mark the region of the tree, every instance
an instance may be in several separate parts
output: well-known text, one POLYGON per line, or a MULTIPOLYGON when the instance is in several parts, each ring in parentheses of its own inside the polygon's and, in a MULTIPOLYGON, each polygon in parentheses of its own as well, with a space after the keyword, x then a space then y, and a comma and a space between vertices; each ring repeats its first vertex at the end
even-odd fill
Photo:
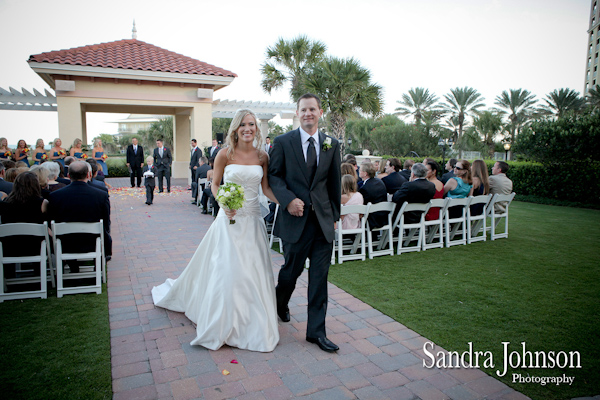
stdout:
POLYGON ((408 94, 402 94, 402 100, 396 102, 402 105, 402 106, 395 109, 395 115, 401 115, 403 116, 410 115, 414 117, 416 125, 420 125, 423 118, 423 113, 426 111, 435 110, 435 106, 438 100, 436 96, 427 89, 418 87, 416 88, 411 88, 408 92, 408 94))
POLYGON ((588 96, 587 94, 586 99, 591 108, 596 111, 600 111, 600 85, 596 85, 596 86, 588 91, 588 96))
MULTIPOLYGON (((474 89, 469 87, 459 88, 450 89, 450 93, 445 95, 445 99, 447 103, 443 105, 444 108, 458 118, 458 131, 454 142, 458 144, 462 136, 466 117, 476 113, 478 109, 485 106, 482 95, 474 89)), ((459 157, 462 157, 462 149, 459 154, 459 157)))
POLYGON ((156 147, 156 139, 162 139, 166 147, 172 148, 173 140, 173 116, 162 118, 152 123, 148 129, 143 129, 138 131, 137 135, 133 135, 129 137, 136 136, 142 146, 148 150, 156 147))
POLYGON ((501 113, 490 111, 483 111, 474 118, 473 125, 473 129, 488 151, 489 158, 493 158, 495 150, 495 137, 502 131, 503 125, 501 113))
POLYGON ((261 73, 263 77, 261 84, 264 91, 270 94, 273 89, 277 89, 281 87, 287 82, 291 82, 290 96, 294 101, 306 92, 304 88, 304 79, 312 67, 323 59, 326 51, 326 45, 319 41, 313 41, 304 36, 300 36, 289 41, 280 38, 273 46, 268 47, 266 52, 267 60, 261 67, 261 73))
POLYGON ((93 141, 99 138, 102 142, 103 147, 106 153, 115 153, 117 150, 117 145, 115 142, 113 135, 109 134, 101 134, 98 136, 93 138, 93 141))
POLYGON ((529 120, 530 120, 535 110, 534 106, 537 101, 534 94, 533 96, 529 91, 518 88, 520 89, 511 89, 508 91, 503 91, 500 96, 496 97, 495 104, 504 110, 502 112, 508 115, 509 128, 511 139, 511 143, 515 143, 515 139, 523 125, 529 120))
POLYGON ((383 103, 383 96, 381 87, 371 82, 370 70, 362 67, 354 58, 342 59, 332 57, 326 59, 315 67, 312 74, 306 78, 306 86, 307 90, 319 96, 322 102, 322 107, 327 113, 331 126, 333 135, 341 141, 341 149, 344 153, 346 142, 345 130, 347 118, 354 113, 362 113, 374 116, 381 114, 383 103))
POLYGON ((546 95, 544 100, 546 104, 542 106, 542 110, 544 110, 546 114, 554 116, 559 119, 564 117, 569 113, 576 113, 581 112, 585 104, 585 99, 581 97, 578 92, 568 88, 562 88, 560 89, 556 89, 552 92, 546 95))

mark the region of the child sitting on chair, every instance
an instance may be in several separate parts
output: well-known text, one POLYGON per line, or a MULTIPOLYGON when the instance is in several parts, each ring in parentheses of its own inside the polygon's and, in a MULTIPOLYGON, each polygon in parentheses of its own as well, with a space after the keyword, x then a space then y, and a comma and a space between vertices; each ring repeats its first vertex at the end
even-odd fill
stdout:
POLYGON ((152 156, 148 156, 146 159, 146 163, 147 165, 143 168, 144 184, 146 188, 146 204, 150 206, 153 202, 154 193, 155 185, 155 178, 156 168, 153 164, 153 160, 154 160, 152 156))

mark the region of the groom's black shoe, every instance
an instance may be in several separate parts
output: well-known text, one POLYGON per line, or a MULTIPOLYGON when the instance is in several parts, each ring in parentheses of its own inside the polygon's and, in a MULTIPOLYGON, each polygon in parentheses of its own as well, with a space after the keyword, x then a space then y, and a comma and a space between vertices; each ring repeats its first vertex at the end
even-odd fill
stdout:
POLYGON ((287 309, 283 310, 278 309, 277 312, 278 315, 282 322, 290 322, 290 316, 289 309, 285 308, 287 309))
POLYGON ((308 342, 317 344, 321 350, 328 352, 334 352, 340 349, 339 348, 339 347, 325 337, 317 338, 305 337, 308 342))

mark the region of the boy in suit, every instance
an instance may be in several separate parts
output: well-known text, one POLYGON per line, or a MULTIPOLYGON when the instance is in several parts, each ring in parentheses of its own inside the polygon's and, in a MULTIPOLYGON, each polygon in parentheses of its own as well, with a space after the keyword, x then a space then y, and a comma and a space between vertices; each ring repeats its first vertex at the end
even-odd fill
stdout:
POLYGON ((144 184, 146 188, 146 204, 150 206, 153 202, 154 193, 155 185, 155 180, 156 168, 153 164, 154 158, 151 156, 147 156, 146 161, 147 165, 143 168, 144 184))

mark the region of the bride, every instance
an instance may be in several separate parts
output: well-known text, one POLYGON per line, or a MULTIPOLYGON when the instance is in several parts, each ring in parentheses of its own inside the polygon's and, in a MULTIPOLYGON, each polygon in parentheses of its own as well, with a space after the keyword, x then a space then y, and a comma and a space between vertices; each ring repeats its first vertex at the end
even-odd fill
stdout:
POLYGON ((200 345, 215 351, 225 344, 243 349, 264 352, 273 351, 279 340, 273 273, 265 225, 260 213, 259 196, 259 184, 266 196, 276 201, 267 179, 268 155, 258 147, 262 140, 255 113, 247 109, 237 111, 231 123, 226 140, 228 147, 218 153, 215 160, 212 192, 216 199, 221 180, 242 185, 245 191, 245 202, 242 209, 225 211, 222 207, 183 273, 176 280, 168 279, 163 284, 152 289, 154 305, 174 311, 183 312, 196 325, 197 334, 191 345, 200 345), (237 223, 228 224, 233 217, 237 223))

